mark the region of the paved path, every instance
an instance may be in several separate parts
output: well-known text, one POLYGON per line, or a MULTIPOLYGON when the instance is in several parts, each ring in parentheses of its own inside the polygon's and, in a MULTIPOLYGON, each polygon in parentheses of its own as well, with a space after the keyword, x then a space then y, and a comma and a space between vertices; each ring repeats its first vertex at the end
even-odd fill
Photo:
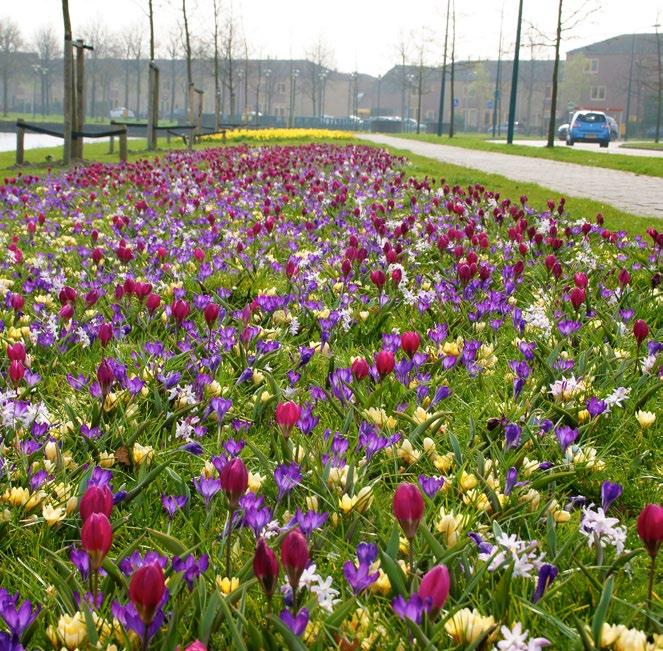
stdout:
POLYGON ((663 218, 663 178, 638 175, 633 173, 586 166, 570 163, 506 154, 481 151, 417 141, 381 134, 356 134, 359 138, 405 150, 440 161, 501 175, 514 180, 535 183, 565 195, 586 198, 610 204, 621 210, 642 216, 663 218))
MULTIPOLYGON (((598 143, 576 143, 573 148, 603 154, 616 154, 640 157, 646 157, 663 158, 663 150, 649 150, 626 147, 621 147, 619 142, 612 141, 607 148, 599 147, 598 143)), ((546 146, 547 140, 539 140, 519 139, 516 137, 514 144, 519 145, 542 148, 546 146)), ((566 146, 565 141, 556 139, 555 145, 565 149, 566 146)), ((489 140, 489 142, 497 144, 503 144, 506 149, 505 139, 500 140, 489 140)))

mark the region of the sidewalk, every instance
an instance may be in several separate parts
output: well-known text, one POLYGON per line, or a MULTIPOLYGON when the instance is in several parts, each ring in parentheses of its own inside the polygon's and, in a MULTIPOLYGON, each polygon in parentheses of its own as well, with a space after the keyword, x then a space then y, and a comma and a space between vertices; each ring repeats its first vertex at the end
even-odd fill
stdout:
POLYGON ((507 154, 479 151, 418 141, 380 134, 356 134, 362 139, 404 150, 440 161, 503 176, 514 180, 535 183, 564 195, 590 199, 607 203, 623 211, 642 216, 663 218, 663 179, 607 169, 507 154))

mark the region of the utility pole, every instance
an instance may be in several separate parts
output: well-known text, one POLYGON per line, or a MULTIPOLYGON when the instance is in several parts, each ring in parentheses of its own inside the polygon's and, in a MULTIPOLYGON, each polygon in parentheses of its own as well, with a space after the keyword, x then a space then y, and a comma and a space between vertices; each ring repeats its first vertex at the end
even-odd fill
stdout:
POLYGON ((629 72, 627 92, 626 113, 626 120, 624 132, 624 140, 628 140, 629 131, 630 111, 631 105, 632 83, 633 69, 635 48, 636 34, 632 34, 631 53, 629 68, 629 72))
POLYGON ((517 27, 513 67, 512 76, 508 123, 507 140, 507 144, 513 144, 514 128, 517 98, 517 91, 519 68, 519 56, 521 36, 523 5, 523 0, 519 0, 519 6, 517 27))
POLYGON ((500 100, 501 88, 501 65, 502 47, 503 27, 504 5, 502 3, 499 39, 499 45, 497 65, 495 86, 493 104, 492 131, 492 137, 495 138, 496 136, 497 125, 499 113, 498 112, 498 104, 500 100))
POLYGON ((445 35, 442 70, 441 77, 441 84, 439 101, 438 116, 437 133, 438 137, 442 135, 445 97, 446 74, 447 54, 449 23, 450 4, 451 0, 447 0, 446 20, 445 35))
POLYGON ((661 59, 661 49, 659 29, 660 25, 658 23, 654 25, 656 33, 658 68, 658 88, 657 111, 657 115, 655 135, 655 142, 660 143, 661 118, 662 112, 662 98, 663 76, 663 65, 661 59))
POLYGON ((558 9, 557 29, 555 45, 555 57, 553 69, 552 89, 547 141, 546 147, 553 148, 554 144, 556 117, 557 103, 560 49, 562 30, 562 20, 563 0, 559 0, 558 9))
POLYGON ((156 128, 158 121, 158 105, 159 83, 159 70, 154 61, 155 53, 153 0, 149 0, 148 4, 149 14, 150 42, 150 59, 148 71, 148 96, 147 119, 147 147, 148 151, 153 151, 157 147, 156 128))

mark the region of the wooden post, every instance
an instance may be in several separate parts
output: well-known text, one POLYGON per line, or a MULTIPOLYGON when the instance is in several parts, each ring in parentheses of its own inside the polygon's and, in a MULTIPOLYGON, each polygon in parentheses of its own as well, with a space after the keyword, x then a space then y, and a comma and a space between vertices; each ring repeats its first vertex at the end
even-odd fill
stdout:
POLYGON ((119 136, 119 157, 121 162, 127 162, 127 128, 128 127, 124 126, 122 131, 119 136))
POLYGON ((109 145, 109 149, 108 153, 110 154, 114 153, 114 136, 112 135, 110 136, 109 145))
MULTIPOLYGON (((83 130, 84 126, 84 111, 85 105, 84 82, 84 48, 83 41, 79 39, 73 44, 76 49, 75 76, 75 83, 74 94, 75 100, 74 104, 75 108, 73 123, 73 129, 80 134, 83 130)), ((83 156, 83 140, 82 136, 78 135, 72 138, 72 158, 82 160, 83 156)))
POLYGON ((196 134, 199 138, 202 131, 202 124, 203 102, 203 98, 204 92, 200 89, 196 89, 197 97, 196 125, 196 134))
POLYGON ((17 122, 17 133, 16 156, 16 164, 21 166, 24 162, 24 140, 25 132, 24 121, 20 118, 17 122))
POLYGON ((157 138, 156 127, 158 123, 159 87, 159 70, 152 60, 149 65, 148 88, 147 134, 147 149, 151 151, 157 148, 157 138))
POLYGON ((71 146, 73 102, 72 100, 73 80, 73 53, 71 25, 68 0, 62 0, 64 32, 64 80, 63 111, 64 115, 63 126, 64 135, 63 156, 63 164, 68 165, 71 160, 71 146))
POLYGON ((188 150, 191 151, 193 150, 193 145, 195 134, 195 127, 194 129, 193 127, 189 129, 189 134, 187 142, 188 150))

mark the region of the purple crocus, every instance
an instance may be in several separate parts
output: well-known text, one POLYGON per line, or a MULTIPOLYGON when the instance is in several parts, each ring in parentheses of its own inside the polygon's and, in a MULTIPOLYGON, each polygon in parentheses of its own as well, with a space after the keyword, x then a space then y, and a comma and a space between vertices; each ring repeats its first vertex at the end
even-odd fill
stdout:
POLYGON ((0 640, 0 648, 15 649, 22 649, 21 638, 26 630, 35 620, 41 609, 41 605, 34 608, 29 600, 25 600, 18 606, 18 601, 19 597, 18 593, 11 595, 4 588, 0 588, 0 616, 4 621, 11 635, 10 636, 4 635, 0 640))
POLYGON ((555 432, 559 442, 562 452, 565 453, 568 447, 573 444, 579 435, 579 431, 570 427, 566 425, 563 425, 556 428, 555 432))
POLYGON ((521 434, 521 427, 514 423, 509 423, 504 427, 505 439, 505 448, 508 449, 513 448, 518 446, 520 440, 521 434))
POLYGON ((309 538, 313 531, 322 527, 326 522, 328 518, 328 513, 319 513, 313 510, 304 513, 298 508, 293 519, 290 522, 289 526, 298 526, 305 537, 309 538))
POLYGON ((196 490, 203 498, 205 503, 205 507, 209 508, 210 503, 215 494, 217 494, 221 488, 221 479, 209 478, 205 476, 201 476, 193 479, 193 483, 196 490))
POLYGON ((601 400, 594 396, 593 396, 587 401, 586 406, 587 410, 592 418, 594 418, 605 412, 607 408, 607 405, 605 401, 601 400))
POLYGON ((511 492, 516 484, 518 471, 516 467, 510 467, 506 474, 505 482, 504 495, 509 496, 511 492))
POLYGON ((207 570, 209 563, 209 558, 207 554, 202 554, 198 560, 192 553, 187 556, 182 558, 178 556, 173 557, 172 562, 173 571, 183 574, 183 578, 188 587, 189 591, 192 591, 194 580, 207 570))
POLYGON ((409 619, 417 624, 421 623, 424 613, 428 611, 430 607, 431 598, 422 599, 417 592, 410 596, 407 602, 401 594, 392 600, 392 607, 397 616, 401 619, 409 619))
POLYGON ((365 563, 361 563, 357 566, 351 561, 347 560, 343 566, 343 573, 354 594, 358 594, 369 587, 377 581, 379 577, 379 572, 370 573, 370 564, 365 563))
POLYGON ((188 500, 187 496, 172 495, 174 496, 166 495, 162 495, 161 498, 162 505, 165 511, 167 512, 169 519, 173 518, 177 510, 182 509, 186 504, 188 500))
POLYGON ((422 474, 423 475, 419 475, 418 481, 423 491, 428 497, 432 499, 442 487, 445 481, 443 477, 438 477, 434 476, 428 477, 422 474))
POLYGON ((602 507, 605 514, 613 502, 621 496, 622 492, 622 487, 619 483, 615 483, 608 481, 603 481, 601 488, 602 507))
POLYGON ((535 591, 532 597, 532 603, 537 603, 542 597, 546 589, 554 580, 559 572, 555 565, 545 563, 541 565, 538 574, 537 583, 535 591))
POLYGON ((274 470, 274 477, 278 490, 278 499, 280 500, 301 482, 302 476, 299 466, 295 461, 288 464, 281 464, 274 470))
POLYGON ((297 636, 301 636, 305 630, 309 619, 309 612, 307 608, 302 608, 295 616, 290 613, 290 611, 284 609, 279 616, 282 622, 297 636))

